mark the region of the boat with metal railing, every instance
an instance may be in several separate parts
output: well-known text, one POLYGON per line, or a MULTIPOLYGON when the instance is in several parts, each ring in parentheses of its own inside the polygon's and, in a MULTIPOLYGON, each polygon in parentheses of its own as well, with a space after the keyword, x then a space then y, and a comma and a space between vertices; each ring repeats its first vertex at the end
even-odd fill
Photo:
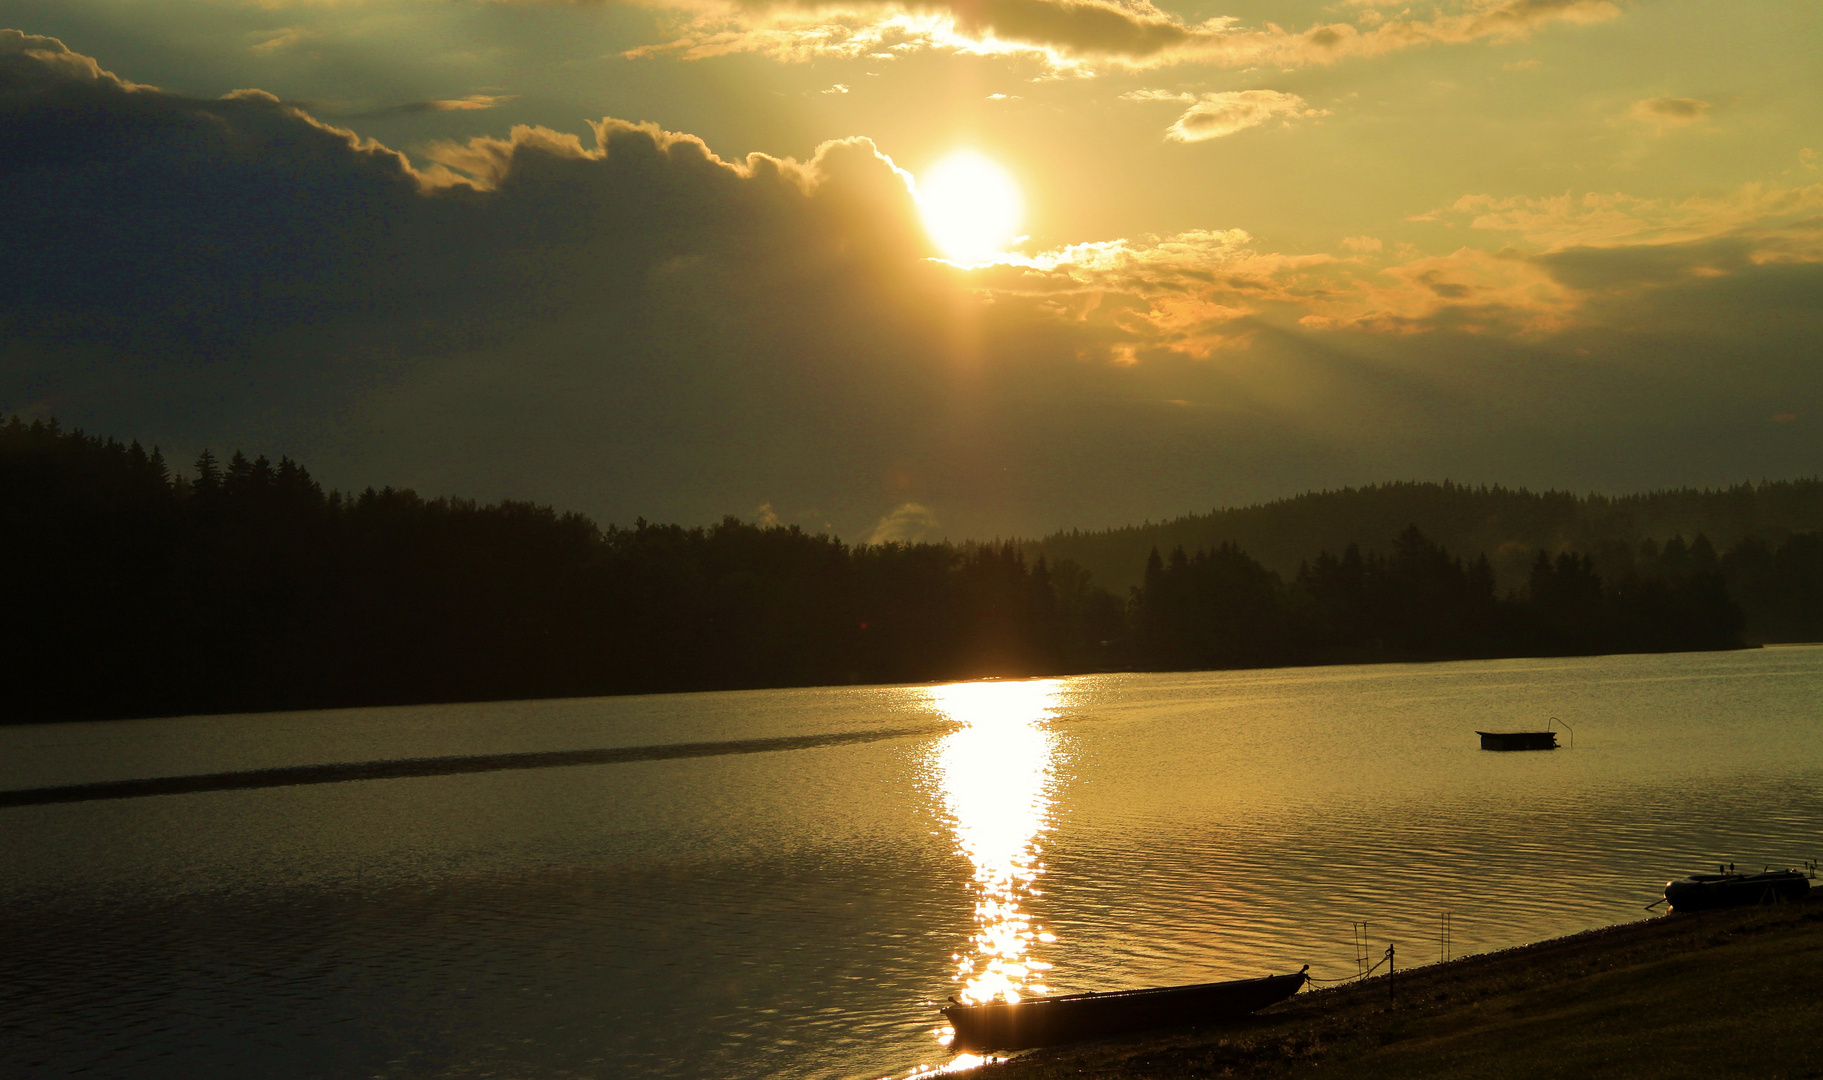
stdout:
POLYGON ((1029 998, 1014 1002, 961 1003, 955 1000, 941 1011, 954 1029, 953 1050, 1019 1050, 1111 1036, 1157 1028, 1235 1019, 1291 997, 1307 982, 1308 965, 1297 973, 1182 986, 1029 998))
POLYGON ((1713 874, 1696 874, 1666 883, 1663 895, 1673 911, 1696 911, 1806 900, 1811 888, 1807 873, 1793 869, 1769 870, 1758 873, 1738 873, 1718 868, 1720 872, 1713 874))
POLYGON ((1567 724, 1555 717, 1551 717, 1544 731, 1499 732, 1477 731, 1481 741, 1481 749, 1495 751, 1556 750, 1559 746, 1554 726, 1561 726, 1571 734, 1572 746, 1574 742, 1574 733, 1567 724))

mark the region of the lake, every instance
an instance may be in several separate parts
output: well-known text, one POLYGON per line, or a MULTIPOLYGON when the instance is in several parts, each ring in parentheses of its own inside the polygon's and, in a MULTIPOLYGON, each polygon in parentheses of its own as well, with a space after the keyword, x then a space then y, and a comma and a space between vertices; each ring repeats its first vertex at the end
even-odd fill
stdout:
POLYGON ((1823 647, 1722 653, 1362 666, 454 705, 0 728, 0 790, 330 763, 608 748, 664 748, 615 763, 0 808, 0 1075, 127 1077, 902 1077, 922 1067, 961 1065, 941 1044, 940 1000, 1123 988, 1295 971, 1346 978, 1394 944, 1402 967, 1643 917, 1666 879, 1720 863, 1785 866, 1823 855, 1823 647), (1554 716, 1574 730, 1554 753, 1483 753, 1474 730, 1540 729, 1554 716), (789 750, 697 754, 686 744, 788 739, 789 750))

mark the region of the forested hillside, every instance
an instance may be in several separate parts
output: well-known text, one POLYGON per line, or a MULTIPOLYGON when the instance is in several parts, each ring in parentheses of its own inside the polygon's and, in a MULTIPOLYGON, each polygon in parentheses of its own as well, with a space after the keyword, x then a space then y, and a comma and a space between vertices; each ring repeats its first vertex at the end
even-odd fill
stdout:
POLYGON ((12 613, 0 642, 7 668, 0 718, 19 720, 959 678, 1111 666, 1124 635, 1123 605, 1074 576, 1028 564, 1015 545, 845 545, 833 538, 727 520, 706 529, 648 523, 602 528, 583 516, 513 501, 490 506, 385 488, 350 496, 324 491, 298 463, 232 456, 224 466, 206 451, 190 478, 174 475, 156 452, 16 419, 0 427, 0 553, 12 569, 12 613))
MULTIPOLYGON (((1289 499, 1097 532, 1063 531, 1026 545, 1027 556, 1071 560, 1091 572, 1096 580, 1118 591, 1140 584, 1148 551, 1213 549, 1230 542, 1287 578, 1323 551, 1340 552, 1352 543, 1367 551, 1389 552, 1400 533, 1413 524, 1440 546, 1470 558, 1486 554, 1502 591, 1524 588, 1536 553, 1617 551, 1620 545, 1635 550, 1647 539, 1661 545, 1678 536, 1687 543, 1702 534, 1717 550, 1726 550, 1751 537, 1776 547, 1793 534, 1823 532, 1823 479, 1746 483, 1721 490, 1680 489, 1622 496, 1586 495, 1440 483, 1403 482, 1305 494, 1289 499)), ((1620 566, 1599 566, 1612 576, 1625 570, 1620 566)))
POLYGON ((910 682, 1001 675, 1731 648, 1744 641, 1823 638, 1823 534, 1794 532, 1775 542, 1749 537, 1720 554, 1707 538, 1595 542, 1593 552, 1535 550, 1518 587, 1504 590, 1488 557, 1456 551, 1408 523, 1381 549, 1341 544, 1286 576, 1234 544, 1142 551, 1135 588, 1109 591, 1069 558, 1029 557, 1016 543, 847 545, 832 537, 726 519, 715 526, 607 525, 538 505, 424 498, 410 491, 326 492, 297 462, 202 455, 187 475, 172 471, 156 451, 15 419, 0 426, 0 556, 11 570, 10 615, 0 636, 6 684, 0 722, 863 682, 910 682))

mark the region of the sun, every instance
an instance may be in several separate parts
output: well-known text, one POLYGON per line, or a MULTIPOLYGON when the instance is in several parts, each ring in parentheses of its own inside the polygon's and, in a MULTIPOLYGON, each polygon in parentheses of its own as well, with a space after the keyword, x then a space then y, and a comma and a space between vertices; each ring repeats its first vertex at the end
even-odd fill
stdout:
POLYGON ((952 153, 916 179, 917 198, 927 233, 948 260, 965 263, 992 262, 1014 238, 1024 213, 1020 191, 1012 177, 995 162, 969 149, 952 153))

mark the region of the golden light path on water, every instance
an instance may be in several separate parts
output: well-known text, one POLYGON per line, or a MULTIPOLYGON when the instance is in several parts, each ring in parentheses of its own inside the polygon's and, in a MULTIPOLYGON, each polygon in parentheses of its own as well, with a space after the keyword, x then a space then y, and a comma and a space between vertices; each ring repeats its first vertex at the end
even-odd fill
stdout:
MULTIPOLYGON (((954 954, 953 981, 960 984, 955 996, 961 1002, 1015 1001, 1048 992, 1043 980, 1051 965, 1037 958, 1037 947, 1056 941, 1022 907, 1027 898, 1038 895, 1036 884, 1044 870, 1038 839, 1051 823, 1056 739, 1047 723, 1060 701, 1060 680, 961 683, 931 688, 932 705, 958 725, 934 749, 934 771, 946 816, 958 848, 971 863, 975 929, 965 951, 954 954)), ((951 1061, 944 1071, 973 1067, 983 1059, 966 1053, 951 1061)), ((939 1037, 947 1043, 949 1031, 943 1027, 939 1037)))

